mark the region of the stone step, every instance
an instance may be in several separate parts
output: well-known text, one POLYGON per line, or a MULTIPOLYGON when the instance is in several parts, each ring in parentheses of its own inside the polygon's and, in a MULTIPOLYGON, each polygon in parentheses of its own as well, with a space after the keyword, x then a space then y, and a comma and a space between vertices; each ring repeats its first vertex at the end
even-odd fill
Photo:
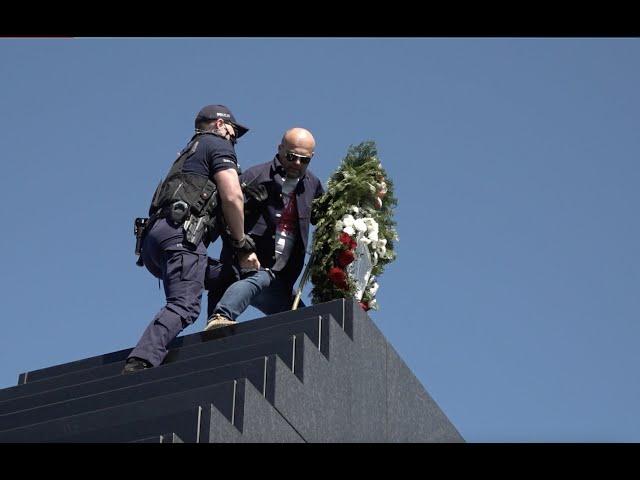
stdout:
POLYGON ((162 434, 144 438, 137 440, 132 441, 128 443, 184 443, 177 434, 173 433, 162 434))
MULTIPOLYGON (((345 322, 345 305, 349 304, 342 299, 332 301, 295 310, 279 313, 244 322, 240 322, 233 326, 206 332, 199 332, 177 337, 167 348, 174 349, 197 344, 234 335, 245 333, 292 322, 301 318, 312 317, 328 314, 332 315, 346 330, 350 327, 345 322)), ((26 384, 52 377, 62 375, 81 370, 124 361, 132 349, 128 348, 122 350, 31 371, 19 374, 18 385, 26 384)), ((0 400, 4 399, 0 395, 0 400)))
POLYGON ((150 399, 139 400, 109 408, 56 419, 45 422, 0 432, 0 442, 28 443, 39 442, 126 442, 155 435, 159 431, 173 431, 185 442, 196 442, 199 436, 202 405, 214 404, 230 423, 234 415, 237 383, 236 379, 218 384, 215 384, 150 399))
MULTIPOLYGON (((242 334, 238 334, 203 343, 195 344, 170 351, 164 363, 158 368, 166 368, 171 364, 200 356, 222 352, 243 347, 270 340, 276 340, 298 332, 307 333, 313 341, 322 345, 321 335, 327 331, 326 324, 332 316, 327 315, 300 319, 290 322, 242 334)), ((20 409, 29 408, 28 397, 40 394, 44 392, 115 376, 119 376, 124 365, 124 361, 119 362, 74 372, 0 390, 0 414, 12 411, 16 409, 13 405, 25 401, 25 406, 20 409)))
POLYGON ((210 405, 208 411, 204 412, 200 433, 200 443, 300 443, 305 441, 286 420, 250 382, 239 383, 237 391, 238 395, 238 405, 235 422, 236 426, 231 424, 214 405, 210 405))
POLYGON ((9 430, 23 426, 45 422, 56 419, 80 414, 91 411, 110 408, 137 400, 151 399, 172 393, 194 389, 239 378, 248 378, 260 391, 264 391, 265 387, 268 364, 275 361, 276 355, 268 355, 245 361, 170 377, 161 377, 157 379, 145 382, 143 377, 152 370, 142 371, 128 376, 116 377, 120 381, 125 380, 128 386, 116 388, 121 382, 113 382, 114 389, 39 407, 7 414, 0 417, 0 431, 9 430), (135 376, 139 378, 126 378, 135 376))

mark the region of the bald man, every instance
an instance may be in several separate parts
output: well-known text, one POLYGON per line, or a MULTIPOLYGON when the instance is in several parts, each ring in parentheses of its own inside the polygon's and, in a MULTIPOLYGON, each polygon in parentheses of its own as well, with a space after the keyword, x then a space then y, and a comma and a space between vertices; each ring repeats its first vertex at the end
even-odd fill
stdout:
POLYGON ((220 263, 210 258, 205 285, 208 291, 208 319, 205 331, 234 324, 238 316, 250 305, 268 315, 291 309, 294 295, 294 285, 302 270, 308 241, 312 201, 324 193, 321 182, 308 168, 315 151, 315 139, 307 129, 295 127, 287 130, 283 136, 273 160, 250 168, 240 176, 245 191, 245 230, 255 241, 257 257, 261 266, 260 270, 238 269, 230 262, 231 252, 223 247, 220 263))

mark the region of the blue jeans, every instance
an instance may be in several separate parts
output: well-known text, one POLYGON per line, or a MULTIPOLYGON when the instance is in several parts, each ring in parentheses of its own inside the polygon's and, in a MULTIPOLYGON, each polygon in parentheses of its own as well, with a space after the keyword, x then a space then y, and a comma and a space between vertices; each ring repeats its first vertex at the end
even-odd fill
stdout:
MULTIPOLYGON (((213 313, 219 313, 235 321, 243 312, 250 305, 256 308, 266 315, 270 315, 291 309, 293 302, 293 293, 290 286, 266 270, 262 269, 245 277, 229 286, 216 306, 213 313)), ((305 307, 304 303, 300 301, 300 307, 305 307)))

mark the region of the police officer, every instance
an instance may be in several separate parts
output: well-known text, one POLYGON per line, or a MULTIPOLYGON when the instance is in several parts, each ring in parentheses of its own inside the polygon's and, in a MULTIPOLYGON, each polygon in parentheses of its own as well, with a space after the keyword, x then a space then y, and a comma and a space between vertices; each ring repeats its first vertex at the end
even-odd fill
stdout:
POLYGON ((235 151, 235 142, 249 130, 237 122, 229 109, 222 105, 208 105, 201 109, 195 120, 195 134, 179 155, 164 181, 158 186, 149 211, 150 217, 145 230, 140 258, 145 266, 154 276, 163 280, 166 303, 148 326, 135 347, 129 354, 122 373, 129 373, 160 365, 167 354, 167 346, 183 329, 198 319, 207 263, 206 245, 217 236, 213 232, 216 225, 226 225, 222 235, 230 249, 231 261, 244 268, 260 268, 250 237, 244 235, 244 199, 238 176, 239 169, 235 151))
POLYGON ((273 160, 247 169, 240 177, 247 201, 245 213, 245 229, 255 242, 257 256, 262 267, 257 272, 246 269, 239 272, 232 271, 232 250, 224 243, 221 255, 221 265, 211 258, 205 283, 208 293, 208 320, 205 331, 235 323, 236 319, 250 304, 268 315, 292 309, 294 284, 303 267, 309 234, 312 201, 324 193, 321 181, 307 168, 314 154, 315 142, 311 132, 303 128, 293 128, 285 132, 273 160), (233 283, 239 276, 243 279, 233 283))

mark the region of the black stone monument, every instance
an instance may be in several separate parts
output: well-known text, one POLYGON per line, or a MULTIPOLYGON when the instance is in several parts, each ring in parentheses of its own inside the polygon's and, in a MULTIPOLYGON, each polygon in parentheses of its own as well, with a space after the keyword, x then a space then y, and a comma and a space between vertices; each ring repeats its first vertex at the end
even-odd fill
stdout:
POLYGON ((163 366, 123 376, 119 373, 131 348, 20 374, 18 385, 0 390, 0 442, 140 442, 144 443, 307 442, 464 442, 463 438, 364 311, 352 300, 337 300, 240 323, 213 331, 195 333, 175 338, 163 366))

